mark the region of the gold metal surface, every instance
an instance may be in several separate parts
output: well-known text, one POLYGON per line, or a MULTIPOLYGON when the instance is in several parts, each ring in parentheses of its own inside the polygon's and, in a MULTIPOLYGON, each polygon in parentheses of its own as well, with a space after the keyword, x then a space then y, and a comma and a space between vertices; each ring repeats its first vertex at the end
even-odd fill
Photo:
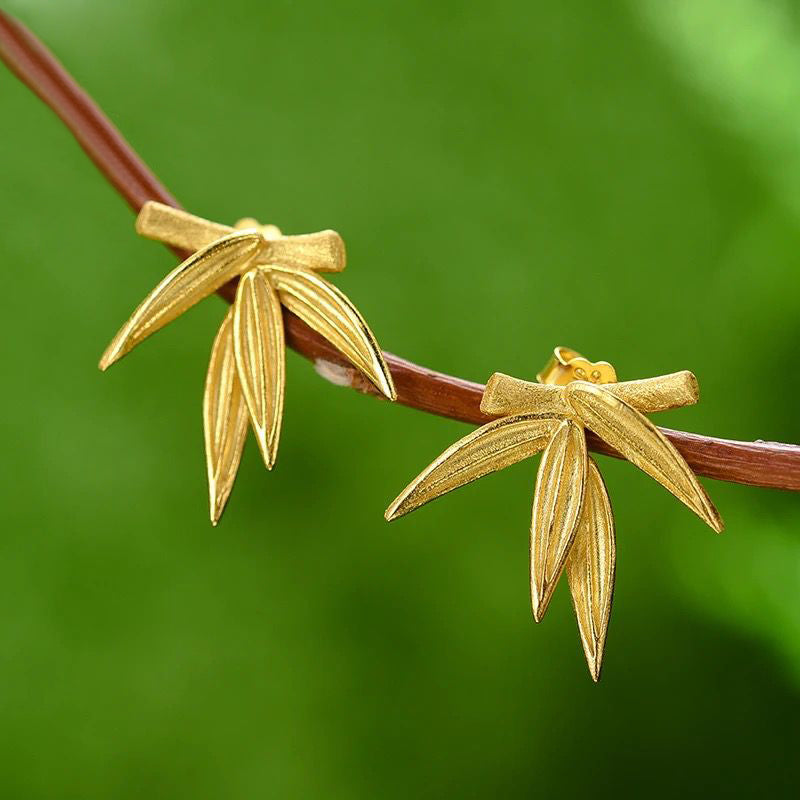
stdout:
POLYGON ((99 366, 103 371, 133 349, 140 342, 166 325, 192 306, 243 272, 263 245, 263 238, 255 230, 230 233, 199 251, 170 272, 143 301, 116 335, 102 357, 99 366))
POLYGON ((577 533, 566 562, 566 572, 585 656, 592 678, 596 683, 599 679, 613 597, 616 554, 614 521, 610 502, 604 482, 593 459, 589 458, 583 510, 577 533))
MULTIPOLYGON (((156 202, 148 202, 141 208, 135 223, 136 232, 141 236, 187 251, 198 251, 234 231, 233 227, 212 222, 179 209, 156 202)), ((256 227, 255 220, 249 220, 255 223, 249 227, 256 227)))
POLYGON ((217 524, 233 485, 245 437, 247 418, 253 428, 266 466, 271 469, 276 459, 282 418, 285 377, 285 357, 282 303, 328 340, 390 400, 397 398, 393 381, 380 349, 366 321, 346 296, 316 273, 341 271, 345 265, 345 248, 340 236, 333 231, 285 237, 278 228, 247 217, 231 227, 214 223, 159 203, 146 202, 137 219, 136 228, 140 234, 183 249, 197 251, 166 276, 144 300, 114 338, 99 363, 103 371, 147 337, 229 281, 240 276, 234 307, 224 320, 213 346, 204 396, 204 421, 211 521, 217 524))
POLYGON ((574 380, 580 380, 595 383, 613 383, 617 380, 615 371, 612 365, 605 361, 597 362, 591 362, 572 349, 560 346, 555 348, 552 355, 543 369, 535 378, 541 384, 565 385, 574 380))
POLYGON ((530 577, 532 610, 535 621, 540 622, 544 615, 574 539, 582 512, 587 466, 587 451, 584 430, 581 424, 570 419, 561 422, 543 453, 536 480, 530 537, 530 577))
POLYGON ((390 521, 408 513, 430 501, 479 478, 529 457, 543 450, 558 426, 559 422, 536 415, 518 415, 497 420, 479 428, 455 443, 421 473, 386 510, 385 518, 390 521))
POLYGON ((271 470, 276 460, 282 418, 285 380, 285 355, 283 323, 279 297, 264 272, 257 268, 249 271, 240 280, 233 308, 233 336, 235 359, 239 378, 250 416, 251 423, 266 467, 271 470))
MULTIPOLYGON (((480 406, 482 412, 488 415, 496 416, 520 413, 525 409, 536 408, 541 413, 559 417, 570 416, 573 412, 564 395, 563 387, 525 381, 500 373, 495 373, 489 378, 480 406)), ((603 389, 644 414, 670 410, 695 404, 700 397, 696 377, 689 370, 658 377, 617 383, 604 384, 603 389)))
POLYGON ((363 317, 344 294, 312 271, 275 265, 269 268, 269 279, 279 292, 281 301, 285 306, 330 342, 387 397, 392 400, 397 398, 389 371, 375 337, 363 317))
POLYGON ((717 511, 687 464, 674 447, 649 420, 633 408, 600 387, 582 382, 575 382, 565 387, 565 395, 579 420, 626 458, 657 481, 691 509, 716 532, 722 532, 722 523, 717 511))
POLYGON ((331 230, 285 237, 275 225, 262 225, 253 218, 240 219, 234 227, 218 224, 166 205, 148 201, 137 216, 136 229, 140 235, 188 251, 201 250, 234 231, 249 228, 257 229, 267 243, 252 264, 277 264, 326 272, 341 272, 346 266, 345 246, 339 234, 331 230))
POLYGON ((203 414, 211 522, 216 525, 221 515, 234 484, 248 430, 249 414, 240 386, 235 359, 233 336, 233 309, 226 314, 213 345, 204 391, 203 414))
POLYGON ((584 652, 592 678, 597 681, 602 663, 613 592, 615 564, 615 534, 610 502, 598 469, 586 452, 584 425, 672 493, 718 533, 724 528, 717 510, 680 454, 643 414, 697 403, 699 393, 695 375, 686 372, 629 382, 616 383, 616 372, 608 362, 591 362, 568 348, 557 348, 541 374, 549 383, 531 383, 495 372, 488 382, 480 405, 483 413, 504 415, 454 444, 406 487, 385 512, 390 521, 462 485, 543 450, 535 487, 530 542, 530 580, 532 613, 537 622, 542 619, 560 575, 566 569, 584 652))

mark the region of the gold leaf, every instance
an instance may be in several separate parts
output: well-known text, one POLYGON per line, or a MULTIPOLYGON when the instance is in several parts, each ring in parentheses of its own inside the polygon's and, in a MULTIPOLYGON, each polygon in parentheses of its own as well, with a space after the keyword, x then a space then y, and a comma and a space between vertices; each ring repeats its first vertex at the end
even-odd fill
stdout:
POLYGON ((271 240, 266 254, 269 260, 267 263, 274 263, 291 268, 315 270, 325 272, 341 272, 346 266, 346 255, 344 243, 340 235, 331 229, 315 233, 285 236, 271 240))
POLYGON ((114 338, 102 357, 99 365, 101 370, 105 370, 146 338, 176 318, 186 310, 242 272, 264 244, 264 240, 258 233, 250 231, 233 233, 220 239, 188 258, 166 276, 144 300, 114 338))
POLYGON ((657 481, 692 510, 716 532, 722 532, 723 523, 716 509, 688 465, 675 448, 649 420, 622 400, 601 387, 578 381, 565 386, 565 397, 583 423, 622 455, 657 481))
MULTIPOLYGON (((141 208, 136 220, 136 232, 141 236, 161 242, 186 251, 196 251, 206 247, 228 234, 233 232, 234 228, 216 223, 191 214, 183 210, 154 201, 148 201, 141 208)), ((245 227, 256 228, 258 223, 245 227)))
POLYGON ((584 505, 580 523, 573 544, 566 561, 566 571, 584 652, 592 678, 596 683, 599 679, 612 603, 615 571, 615 533, 612 509, 604 482, 594 461, 590 457, 588 465, 584 505))
POLYGON ((205 247, 235 230, 256 228, 269 243, 261 250, 255 263, 259 264, 278 263, 291 267, 299 267, 327 272, 338 272, 344 269, 346 262, 345 246, 339 234, 331 229, 309 234, 283 236, 275 226, 263 226, 253 218, 240 219, 234 227, 218 224, 173 207, 152 201, 147 201, 139 212, 136 223, 136 232, 148 238, 163 242, 184 250, 194 251, 205 247))
POLYGON ((237 374, 233 338, 233 311, 229 310, 221 326, 213 344, 204 392, 203 413, 211 520, 214 525, 219 521, 233 486, 247 434, 249 416, 237 374))
POLYGON ((352 363, 390 400, 397 399, 391 375, 375 338, 363 317, 344 294, 335 287, 311 271, 270 264, 266 269, 273 284, 279 291, 282 303, 311 327, 322 335, 352 363))
POLYGON ((233 312, 233 336, 235 357, 239 379, 262 456, 268 469, 272 468, 276 459, 282 419, 285 373, 284 329, 279 297, 261 269, 252 269, 243 276, 238 286, 233 312))
POLYGON ((531 601, 534 618, 538 623, 543 618, 576 533, 583 503, 587 466, 587 452, 583 425, 568 419, 559 424, 543 454, 537 476, 531 527, 530 557, 531 601))
POLYGON ((455 443, 445 451, 409 484, 387 509, 385 517, 389 521, 408 513, 442 495, 494 471, 502 469, 535 454, 543 449, 558 423, 535 415, 520 415, 497 420, 481 427, 455 443))
MULTIPOLYGON (((564 397, 564 387, 525 381, 500 373, 494 373, 487 382, 480 408, 483 413, 490 415, 505 415, 519 413, 538 413, 564 417, 571 416, 572 412, 564 397)), ((692 405, 699 400, 699 390, 696 378, 689 370, 662 376, 625 382, 603 384, 604 390, 619 398, 642 413, 652 413, 692 405)))

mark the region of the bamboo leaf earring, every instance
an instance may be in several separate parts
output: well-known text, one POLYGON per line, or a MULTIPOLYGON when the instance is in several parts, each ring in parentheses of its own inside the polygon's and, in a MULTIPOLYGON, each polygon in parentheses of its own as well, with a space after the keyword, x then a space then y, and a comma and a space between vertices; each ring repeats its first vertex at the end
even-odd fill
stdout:
POLYGON ((530 531, 530 584, 532 612, 537 623, 543 618, 561 573, 566 570, 586 660, 593 680, 599 679, 612 600, 615 569, 615 531, 610 501, 597 465, 587 454, 585 428, 590 430, 678 498, 716 532, 723 531, 722 519, 695 476, 677 450, 643 414, 697 403, 699 394, 694 374, 687 372, 636 381, 617 382, 615 370, 608 362, 591 363, 569 348, 558 347, 535 384, 495 372, 487 384, 480 407, 486 415, 501 416, 455 443, 409 484, 388 508, 385 519, 392 521, 451 490, 544 450, 537 474, 530 531))
POLYGON ((393 382, 382 353, 366 321, 343 293, 319 276, 318 272, 338 272, 345 268, 344 244, 335 231, 286 237, 274 226, 262 226, 253 219, 242 220, 232 229, 159 203, 147 202, 137 218, 137 231, 145 236, 195 253, 170 272, 146 297, 110 343, 99 363, 103 371, 148 337, 233 279, 239 278, 234 304, 223 320, 213 344, 204 393, 203 411, 211 522, 217 525, 235 480, 249 424, 255 434, 266 467, 271 470, 276 460, 283 412, 285 376, 285 351, 282 304, 329 341, 390 401, 396 398, 393 382))

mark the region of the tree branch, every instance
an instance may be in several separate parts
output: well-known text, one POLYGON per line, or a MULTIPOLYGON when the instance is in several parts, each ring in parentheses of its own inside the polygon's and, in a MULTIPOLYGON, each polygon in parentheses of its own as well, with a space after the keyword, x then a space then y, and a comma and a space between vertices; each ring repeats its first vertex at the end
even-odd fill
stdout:
MULTIPOLYGON (((146 166, 96 104, 77 84, 43 44, 17 20, 0 11, 0 56, 12 72, 48 105, 62 120, 90 158, 135 212, 146 202, 152 200, 180 208, 179 204, 146 166)), ((696 473, 709 477, 743 484, 800 491, 800 446, 768 442, 737 442, 666 429, 662 429, 696 473)), ((397 402, 417 409, 474 424, 482 424, 491 419, 480 412, 480 402, 485 386, 429 370, 386 352, 386 359, 397 389, 397 402)), ((371 386, 322 338, 292 314, 285 311, 287 341, 292 348, 315 363, 319 374, 339 384, 373 394, 371 386)), ((609 455, 619 456, 595 436, 588 441, 592 450, 609 455)), ((232 300, 234 286, 228 285, 219 292, 228 301, 232 300)), ((187 255, 176 249, 179 258, 187 255)))

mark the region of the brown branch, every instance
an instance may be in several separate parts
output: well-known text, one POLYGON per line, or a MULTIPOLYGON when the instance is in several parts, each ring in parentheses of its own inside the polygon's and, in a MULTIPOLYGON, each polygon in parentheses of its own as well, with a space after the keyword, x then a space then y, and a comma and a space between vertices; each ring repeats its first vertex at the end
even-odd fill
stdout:
MULTIPOLYGON (((38 39, 18 21, 0 10, 0 56, 10 69, 61 118, 90 158, 136 212, 149 199, 177 207, 178 203, 145 165, 99 108, 38 39)), ((749 485, 800 491, 800 446, 768 442, 736 442, 677 431, 662 429, 696 473, 709 477, 749 485)), ((470 423, 480 424, 489 420, 478 410, 484 386, 430 370, 387 353, 386 358, 396 385, 398 402, 417 409, 470 423)), ((365 392, 372 392, 371 387, 327 342, 291 313, 285 312, 287 339, 290 346, 305 357, 315 362, 319 371, 328 378, 365 392)), ((592 437, 589 444, 594 451, 610 455, 617 455, 599 439, 592 437)), ((233 286, 227 286, 219 293, 231 300, 233 286)))

